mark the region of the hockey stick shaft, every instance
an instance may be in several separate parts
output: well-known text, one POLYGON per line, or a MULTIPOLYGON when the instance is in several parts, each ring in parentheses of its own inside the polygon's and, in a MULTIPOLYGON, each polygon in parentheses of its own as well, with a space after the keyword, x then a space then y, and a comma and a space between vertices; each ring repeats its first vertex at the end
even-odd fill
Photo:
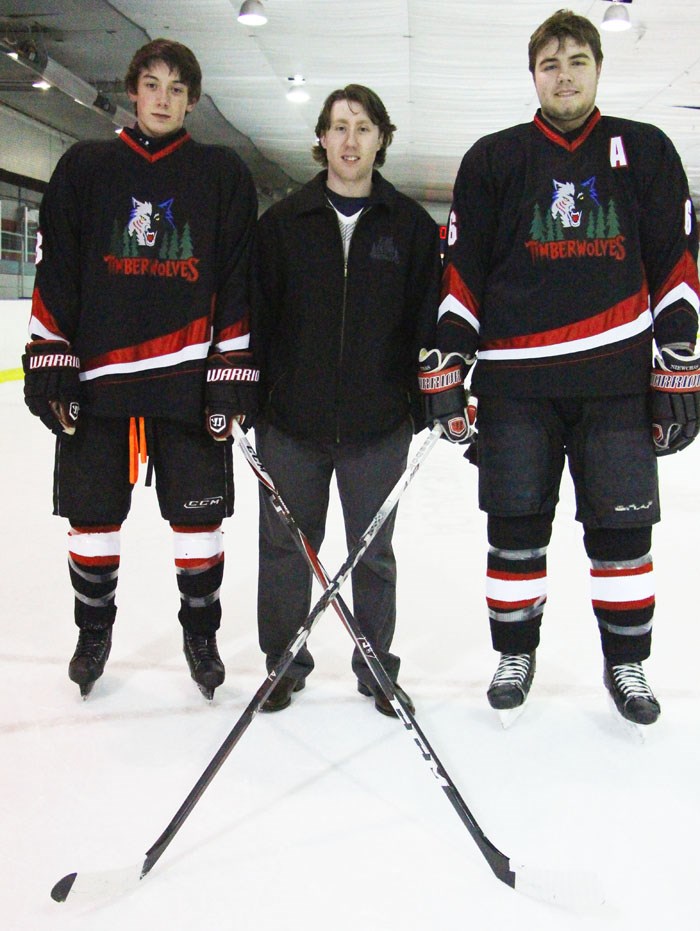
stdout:
MULTIPOLYGON (((281 496, 243 431, 236 424, 234 434, 242 452, 270 499, 275 509, 292 534, 317 579, 326 589, 324 595, 331 598, 336 612, 363 656, 370 671, 402 722, 404 729, 472 837, 495 876, 506 885, 526 895, 555 904, 585 910, 599 906, 605 899, 597 876, 590 873, 533 869, 523 865, 514 866, 508 857, 493 844, 481 829, 412 713, 395 689, 393 682, 341 596, 337 593, 330 595, 334 585, 303 532, 298 526, 281 496)), ((437 425, 431 432, 432 437, 438 438, 443 431, 437 425)), ((424 445, 426 453, 432 448, 430 436, 424 445)), ((335 579, 343 573, 341 568, 335 579)))
POLYGON ((393 682, 341 596, 334 587, 317 554, 298 525, 252 445, 239 425, 234 424, 234 436, 240 449, 271 501, 274 508, 291 533, 317 580, 325 588, 324 597, 331 591, 337 591, 332 598, 333 607, 356 645, 373 677, 396 712, 410 738, 462 821, 467 828, 497 878, 511 887, 515 886, 515 873, 511 870, 509 858, 494 846, 482 831, 409 708, 395 690, 393 682))
MULTIPOLYGON (((330 583, 335 593, 327 598, 328 588, 289 643, 284 655, 269 673, 168 825, 147 852, 139 873, 140 880, 149 873, 172 841, 216 774, 251 723, 258 711, 307 639, 315 624, 349 574, 362 557, 384 522, 392 512, 421 465, 439 437, 442 430, 436 426, 417 452, 364 533, 351 550, 342 568, 330 583)), ((79 873, 69 873, 56 883, 51 894, 55 901, 64 901, 77 884, 87 890, 104 889, 114 885, 109 874, 88 877, 82 881, 79 873)), ((133 870, 117 871, 121 882, 124 874, 131 881, 133 870)))

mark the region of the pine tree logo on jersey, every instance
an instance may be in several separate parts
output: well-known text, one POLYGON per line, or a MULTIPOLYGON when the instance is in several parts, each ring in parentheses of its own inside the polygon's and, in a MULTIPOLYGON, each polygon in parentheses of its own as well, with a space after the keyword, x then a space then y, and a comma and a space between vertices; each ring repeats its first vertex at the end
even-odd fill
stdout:
POLYGON ((553 188, 550 202, 544 208, 539 202, 535 204, 530 230, 531 239, 525 243, 533 262, 588 258, 612 258, 619 261, 625 259, 626 251, 615 204, 612 198, 606 205, 601 202, 596 187, 596 179, 595 175, 582 182, 553 180, 553 188))
POLYGON ((182 231, 178 230, 173 212, 174 197, 155 204, 149 200, 141 200, 132 196, 126 224, 115 218, 113 226, 109 252, 104 258, 110 275, 141 276, 179 278, 192 282, 198 281, 199 273, 197 267, 199 260, 194 253, 189 223, 185 222, 182 231))

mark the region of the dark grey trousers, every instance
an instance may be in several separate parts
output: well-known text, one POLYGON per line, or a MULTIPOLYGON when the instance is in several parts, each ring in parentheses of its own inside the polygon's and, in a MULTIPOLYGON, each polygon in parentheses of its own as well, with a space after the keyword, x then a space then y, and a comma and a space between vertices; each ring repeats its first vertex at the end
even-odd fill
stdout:
MULTIPOLYGON (((266 424, 256 425, 256 439, 259 456, 298 525, 318 554, 324 538, 331 480, 334 471, 344 518, 347 545, 350 550, 366 529, 405 469, 413 430, 408 419, 398 430, 373 442, 360 445, 302 441, 266 424)), ((284 522, 275 511, 265 491, 260 488, 260 512, 258 603, 259 641, 270 671, 277 663, 311 610, 312 573, 284 522)), ((400 659, 389 651, 396 623, 396 565, 392 544, 396 511, 388 518, 352 573, 353 614, 362 632, 367 637, 390 677, 395 681, 398 675, 400 659)), ((287 675, 303 679, 315 666, 307 645, 303 646, 288 669, 287 675)), ((358 650, 354 648, 351 665, 358 679, 368 685, 375 684, 358 650)), ((326 565, 327 574, 332 577, 339 567, 326 565)))

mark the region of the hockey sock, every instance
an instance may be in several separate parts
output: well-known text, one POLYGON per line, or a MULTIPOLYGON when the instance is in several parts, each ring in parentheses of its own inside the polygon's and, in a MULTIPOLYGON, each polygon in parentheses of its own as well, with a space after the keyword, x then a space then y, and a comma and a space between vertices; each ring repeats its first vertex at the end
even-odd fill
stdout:
POLYGON ((591 562, 590 570, 592 606, 598 623, 604 656, 613 664, 640 662, 648 658, 651 648, 651 635, 655 601, 655 589, 651 551, 651 528, 628 528, 617 530, 587 530, 584 537, 585 547, 591 562))
POLYGON ((530 549, 511 550, 490 546, 487 560, 486 598, 490 623, 493 648, 502 653, 529 653, 535 650, 539 643, 539 631, 547 592, 546 547, 530 549))
POLYGON ((75 598, 75 620, 78 627, 88 629, 102 629, 113 624, 116 613, 115 599, 120 559, 120 525, 96 526, 71 526, 69 533, 69 549, 68 556, 69 570, 75 598))
POLYGON ((219 598, 224 566, 223 535, 219 525, 191 527, 176 525, 171 525, 174 535, 175 563, 181 606, 178 616, 183 627, 190 632, 210 637, 220 627, 221 607, 219 598))

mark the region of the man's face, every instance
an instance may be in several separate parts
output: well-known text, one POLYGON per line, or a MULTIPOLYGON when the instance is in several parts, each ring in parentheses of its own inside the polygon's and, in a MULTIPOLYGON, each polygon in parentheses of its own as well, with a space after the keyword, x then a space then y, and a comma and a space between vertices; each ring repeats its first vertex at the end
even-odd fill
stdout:
POLYGON ((357 102, 341 100, 335 102, 331 108, 329 129, 320 137, 320 143, 326 151, 328 162, 328 187, 337 193, 349 196, 367 196, 371 190, 372 171, 377 153, 382 145, 382 139, 377 125, 373 123, 364 108, 357 102))
POLYGON ((194 108, 194 103, 188 103, 188 87, 181 81, 178 71, 171 71, 164 62, 156 62, 152 67, 139 73, 136 93, 129 92, 129 98, 136 106, 137 119, 140 128, 146 135, 157 138, 173 133, 182 127, 186 114, 194 108))
POLYGON ((594 108, 600 69, 588 44, 580 45, 568 36, 560 44, 557 39, 553 39, 541 49, 536 58, 533 79, 543 115, 557 128, 563 132, 576 129, 583 124, 594 108))

